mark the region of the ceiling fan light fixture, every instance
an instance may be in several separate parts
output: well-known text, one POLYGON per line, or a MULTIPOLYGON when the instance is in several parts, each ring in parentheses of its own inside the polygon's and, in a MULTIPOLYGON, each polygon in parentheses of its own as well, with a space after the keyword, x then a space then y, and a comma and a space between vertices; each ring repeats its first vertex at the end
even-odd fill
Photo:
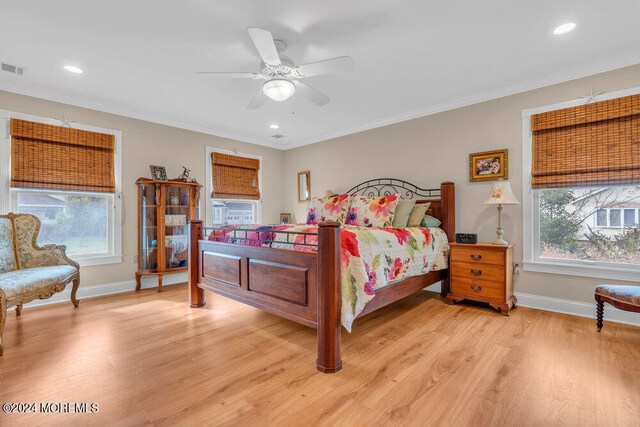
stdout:
POLYGON ((293 95, 295 91, 295 87, 293 83, 286 79, 280 78, 277 78, 266 81, 263 86, 263 91, 265 95, 275 101, 283 101, 287 99, 293 95))

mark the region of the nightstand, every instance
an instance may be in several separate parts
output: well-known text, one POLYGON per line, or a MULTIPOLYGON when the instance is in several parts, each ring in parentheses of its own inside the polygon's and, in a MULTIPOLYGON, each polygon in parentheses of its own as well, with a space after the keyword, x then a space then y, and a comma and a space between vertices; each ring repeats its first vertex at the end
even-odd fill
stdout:
POLYGON ((515 308, 517 300, 513 293, 513 245, 496 245, 488 243, 470 244, 464 244, 450 243, 450 267, 449 271, 450 283, 450 291, 447 297, 448 303, 458 302, 464 299, 489 303, 494 308, 500 311, 502 315, 508 316, 511 308, 515 308))

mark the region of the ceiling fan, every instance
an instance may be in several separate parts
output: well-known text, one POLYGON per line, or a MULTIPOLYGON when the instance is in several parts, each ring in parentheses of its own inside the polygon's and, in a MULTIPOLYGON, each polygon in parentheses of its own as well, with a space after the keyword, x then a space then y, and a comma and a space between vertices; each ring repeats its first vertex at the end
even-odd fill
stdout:
POLYGON ((203 71, 196 74, 205 74, 223 78, 230 78, 261 79, 265 80, 261 89, 251 100, 246 108, 257 109, 263 105, 267 98, 277 101, 284 101, 297 92, 305 97, 318 106, 323 106, 330 102, 330 98, 299 80, 308 77, 331 73, 342 70, 349 69, 353 66, 353 60, 348 56, 343 56, 297 66, 293 60, 283 54, 287 46, 284 41, 274 39, 269 31, 257 28, 247 28, 249 33, 262 59, 259 72, 255 73, 247 72, 215 72, 203 71))

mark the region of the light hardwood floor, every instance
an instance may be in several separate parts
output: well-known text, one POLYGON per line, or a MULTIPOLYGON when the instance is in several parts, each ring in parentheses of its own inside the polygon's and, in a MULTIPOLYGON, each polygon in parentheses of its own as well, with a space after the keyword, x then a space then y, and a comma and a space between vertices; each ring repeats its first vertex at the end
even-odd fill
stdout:
POLYGON ((178 284, 159 294, 152 290, 82 301, 77 310, 70 303, 26 309, 19 319, 11 312, 5 328, 5 354, 0 359, 0 402, 97 402, 101 411, 91 414, 0 414, 0 425, 113 425, 193 425, 197 424, 262 425, 522 425, 617 426, 640 425, 640 328, 608 323, 599 335, 593 320, 517 307, 509 319, 481 306, 443 304, 435 293, 422 292, 356 322, 353 334, 343 333, 343 370, 336 374, 321 374, 315 370, 315 331, 207 292, 207 307, 193 310, 186 306, 187 287, 178 284))

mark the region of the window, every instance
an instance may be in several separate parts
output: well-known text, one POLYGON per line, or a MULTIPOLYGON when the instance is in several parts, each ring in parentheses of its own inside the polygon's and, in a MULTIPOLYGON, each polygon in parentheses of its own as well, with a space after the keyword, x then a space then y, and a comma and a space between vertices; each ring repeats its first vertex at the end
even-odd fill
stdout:
POLYGON ((0 212, 28 213, 37 216, 42 224, 37 240, 40 245, 51 244, 65 245, 69 256, 83 266, 117 263, 122 262, 121 247, 120 187, 121 149, 121 132, 73 123, 73 129, 60 126, 60 121, 4 111, 0 111, 0 130, 4 130, 0 144, 0 193, 0 212))
POLYGON ((206 213, 206 225, 211 226, 220 226, 238 224, 256 224, 260 222, 261 214, 261 203, 260 199, 261 189, 261 158, 257 156, 209 147, 206 150, 206 169, 208 178, 206 189, 211 198, 207 198, 206 213), (224 176, 216 175, 216 167, 221 167, 234 176, 232 183, 236 184, 241 181, 245 182, 246 186, 229 186, 224 176), (239 164, 249 166, 241 170, 233 170, 227 169, 239 164), (223 154, 222 160, 218 157, 214 159, 214 153, 223 154), (216 161, 224 163, 216 166, 216 161), (214 179, 217 184, 217 191, 214 185, 214 179))
POLYGON ((608 94, 596 103, 585 104, 583 100, 523 112, 523 201, 524 229, 523 270, 623 280, 636 280, 640 271, 640 153, 634 136, 640 123, 640 90, 608 94))
POLYGON ((638 225, 638 221, 636 217, 636 209, 624 209, 624 226, 627 227, 632 227, 638 225))
POLYGON ((97 254, 104 255, 109 253, 109 213, 113 204, 113 196, 94 193, 78 193, 48 192, 25 190, 13 190, 15 211, 19 213, 28 213, 37 216, 41 222, 38 244, 42 245, 47 244, 59 244, 66 245, 68 256, 97 254))
POLYGON ((620 209, 609 209, 609 226, 612 227, 621 227, 621 220, 620 209))
POLYGON ((561 259, 606 262, 628 264, 640 264, 638 253, 640 249, 640 230, 636 221, 636 209, 622 208, 616 206, 640 205, 640 186, 621 187, 572 188, 562 189, 545 189, 537 190, 539 211, 539 238, 538 257, 543 260, 561 259), (622 227, 622 215, 623 211, 625 223, 622 227))
POLYGON ((258 201, 230 200, 212 199, 211 202, 213 206, 213 225, 217 226, 237 224, 256 224, 258 201))

